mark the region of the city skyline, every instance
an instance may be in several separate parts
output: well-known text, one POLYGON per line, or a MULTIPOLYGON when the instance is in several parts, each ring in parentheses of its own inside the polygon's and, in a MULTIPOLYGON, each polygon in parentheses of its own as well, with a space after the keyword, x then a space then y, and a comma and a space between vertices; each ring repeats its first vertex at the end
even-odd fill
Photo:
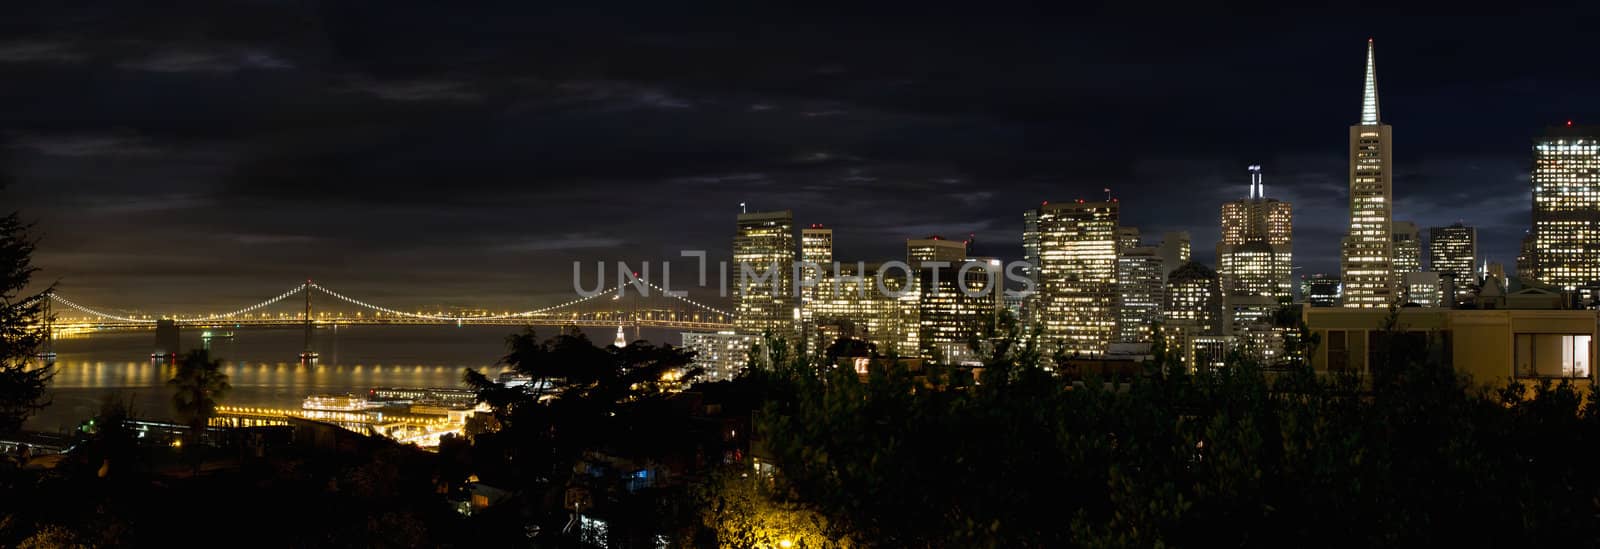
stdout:
MULTIPOLYGON (((570 296, 570 261, 675 261, 678 249, 703 249, 727 259, 729 220, 743 201, 756 210, 793 210, 796 227, 821 223, 838 231, 837 259, 873 261, 895 259, 905 240, 935 234, 977 240, 972 255, 1021 259, 1019 210, 1049 200, 1098 199, 1107 186, 1121 201, 1121 223, 1153 235, 1187 230, 1201 262, 1215 266, 1216 207, 1242 194, 1245 164, 1262 164, 1267 195, 1295 204, 1295 274, 1338 273, 1338 237, 1347 223, 1341 130, 1357 118, 1362 41, 1373 35, 1384 48, 1382 113, 1395 124, 1395 218, 1431 228, 1461 221, 1478 228, 1480 256, 1511 265, 1528 222, 1527 183, 1533 139, 1548 125, 1586 118, 1596 82, 1560 69, 1563 47, 1538 57, 1532 44, 1480 43, 1487 22, 1451 20, 1435 28, 1401 32, 1398 22, 1358 29, 1329 23, 1258 30, 1278 39, 1270 49, 1223 32, 1155 28, 1111 38, 1118 25, 1024 49, 1020 38, 982 45, 1020 22, 975 21, 975 34, 898 71, 885 70, 916 48, 855 40, 865 30, 840 22, 840 42, 811 53, 780 37, 758 40, 751 55, 772 54, 775 72, 806 75, 799 95, 771 91, 781 79, 720 48, 734 39, 665 30, 648 35, 678 54, 707 53, 712 62, 701 77, 669 76, 645 66, 643 38, 574 56, 614 61, 613 73, 559 63, 545 79, 483 72, 466 50, 450 45, 423 67, 384 67, 375 55, 298 38, 156 41, 118 34, 129 48, 37 27, 0 43, 0 74, 10 93, 48 99, 3 108, 5 202, 37 220, 45 240, 37 262, 65 293, 97 306, 213 309, 255 301, 307 276, 332 282, 393 306, 540 304, 570 296), (977 86, 967 81, 1007 81, 976 62, 995 55, 1029 60, 1015 86, 977 86), (112 78, 146 92, 108 96, 98 89, 43 93, 91 77, 112 78), (1094 83, 1145 83, 1137 101, 1109 96, 1094 83), (285 94, 279 100, 217 87, 222 82, 251 82, 285 94), (1138 65, 1139 70, 1104 68, 1111 59, 1138 65), (931 71, 945 57, 949 79, 931 71), (1174 36, 1141 46, 1163 30, 1174 36)), ((397 38, 349 23, 354 14, 327 13, 327 37, 397 38)), ((922 40, 951 22, 930 21, 894 32, 922 40)), ((498 37, 510 52, 543 52, 542 45, 498 37)), ((667 68, 688 62, 664 53, 667 68)))

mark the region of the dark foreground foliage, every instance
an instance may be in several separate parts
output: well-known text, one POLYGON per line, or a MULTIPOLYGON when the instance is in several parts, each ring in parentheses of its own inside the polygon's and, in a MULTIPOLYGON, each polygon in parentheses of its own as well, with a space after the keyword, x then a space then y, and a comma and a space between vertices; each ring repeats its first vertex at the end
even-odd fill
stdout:
MULTIPOLYGON (((1152 367, 1148 375, 1124 383, 1070 382, 1043 370, 1026 349, 997 352, 978 383, 955 376, 922 380, 894 367, 874 372, 864 382, 853 372, 797 364, 766 377, 794 398, 769 403, 759 424, 777 467, 764 496, 775 505, 799 506, 816 514, 806 538, 887 547, 1411 546, 1588 546, 1600 538, 1600 479, 1587 458, 1600 450, 1600 409, 1572 384, 1511 385, 1497 392, 1477 389, 1407 340, 1396 337, 1372 377, 1320 376, 1304 370, 1266 372, 1247 362, 1193 375, 1152 367)), ((732 524, 721 527, 735 538, 748 533, 732 524)))

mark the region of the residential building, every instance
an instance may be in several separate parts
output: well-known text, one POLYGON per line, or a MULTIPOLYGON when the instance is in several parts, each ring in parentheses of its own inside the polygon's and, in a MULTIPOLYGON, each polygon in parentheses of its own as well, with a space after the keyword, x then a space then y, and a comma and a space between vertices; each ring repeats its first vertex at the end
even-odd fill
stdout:
POLYGON ((756 343, 757 336, 726 331, 713 333, 685 332, 681 334, 683 348, 696 352, 693 361, 694 366, 704 369, 697 381, 722 381, 734 379, 749 365, 752 346, 756 343))

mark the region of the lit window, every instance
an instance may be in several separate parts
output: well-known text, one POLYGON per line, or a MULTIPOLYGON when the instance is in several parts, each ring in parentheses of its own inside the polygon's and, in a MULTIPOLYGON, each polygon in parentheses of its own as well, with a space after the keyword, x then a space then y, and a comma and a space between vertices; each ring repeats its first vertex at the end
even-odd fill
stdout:
POLYGON ((1523 378, 1588 378, 1590 374, 1590 362, 1592 354, 1591 336, 1586 334, 1517 334, 1515 342, 1515 376, 1523 378))

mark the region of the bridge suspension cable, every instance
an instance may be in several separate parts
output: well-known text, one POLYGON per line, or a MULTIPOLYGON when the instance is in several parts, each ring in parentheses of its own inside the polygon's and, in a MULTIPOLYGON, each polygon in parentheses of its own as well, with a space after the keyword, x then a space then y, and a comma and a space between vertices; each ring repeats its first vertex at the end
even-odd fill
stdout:
POLYGON ((563 303, 539 309, 500 315, 469 316, 435 315, 405 312, 380 306, 362 301, 342 294, 322 286, 313 283, 308 286, 328 295, 355 305, 373 310, 395 315, 429 320, 452 321, 483 320, 498 320, 533 316, 546 313, 560 308, 567 307, 591 300, 613 292, 615 287, 590 296, 576 299, 563 303))
POLYGON ((666 289, 656 285, 648 281, 642 281, 649 287, 661 292, 665 295, 715 313, 719 314, 732 319, 735 315, 722 311, 687 298, 669 293, 666 289))
POLYGON ((157 320, 149 319, 141 319, 116 315, 92 309, 78 304, 60 296, 52 292, 48 296, 55 301, 82 312, 99 317, 112 319, 125 322, 138 323, 155 323, 157 320))
POLYGON ((274 304, 305 290, 307 286, 306 282, 299 285, 277 296, 247 307, 226 313, 217 314, 195 318, 180 319, 187 321, 210 321, 233 317, 240 315, 249 313, 274 304))
MULTIPOLYGON (((300 293, 313 289, 340 300, 357 306, 392 315, 427 320, 448 321, 501 320, 537 316, 609 295, 620 295, 616 286, 562 303, 542 308, 507 314, 471 316, 416 313, 402 311, 377 305, 360 300, 308 281, 266 300, 230 312, 194 317, 173 319, 182 322, 206 322, 231 318, 250 313, 275 304, 300 293)), ((69 307, 97 317, 132 323, 156 323, 154 319, 143 319, 111 314, 84 306, 51 292, 48 297, 69 307)), ((681 296, 669 294, 666 289, 647 281, 641 281, 649 287, 667 296, 730 319, 735 315, 681 296)))

